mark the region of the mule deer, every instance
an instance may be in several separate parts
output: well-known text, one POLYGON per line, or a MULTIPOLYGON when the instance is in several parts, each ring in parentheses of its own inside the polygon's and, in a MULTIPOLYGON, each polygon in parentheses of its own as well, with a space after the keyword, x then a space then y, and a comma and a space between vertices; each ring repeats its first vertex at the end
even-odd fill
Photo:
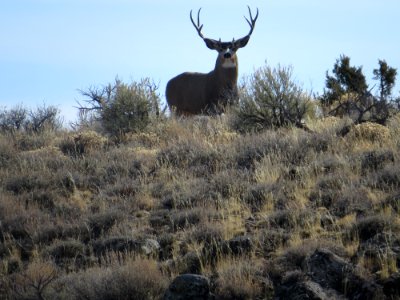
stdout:
POLYGON ((214 70, 208 73, 185 72, 173 78, 167 83, 166 92, 166 98, 170 109, 180 115, 187 115, 204 113, 206 114, 221 113, 228 104, 236 100, 238 96, 237 80, 238 78, 238 59, 236 53, 238 49, 246 46, 253 31, 258 15, 258 9, 254 18, 253 18, 250 7, 248 7, 250 19, 245 18, 250 26, 250 32, 244 37, 237 40, 233 39, 232 42, 223 42, 204 37, 202 33, 203 24, 200 24, 200 15, 201 7, 198 11, 196 24, 190 11, 190 19, 198 34, 202 38, 209 49, 219 51, 214 70))

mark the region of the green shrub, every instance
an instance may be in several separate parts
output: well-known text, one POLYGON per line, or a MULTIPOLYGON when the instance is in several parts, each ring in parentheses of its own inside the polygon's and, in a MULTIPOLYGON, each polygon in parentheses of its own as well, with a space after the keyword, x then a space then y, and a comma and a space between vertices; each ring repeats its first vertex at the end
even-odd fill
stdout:
POLYGON ((157 86, 148 79, 144 79, 139 82, 133 82, 130 84, 126 84, 117 79, 113 83, 99 89, 91 88, 87 91, 82 91, 82 95, 88 97, 86 101, 89 105, 85 106, 80 105, 79 109, 82 115, 88 115, 92 114, 93 118, 99 120, 105 131, 111 135, 116 137, 120 137, 129 132, 139 132, 144 130, 149 124, 151 120, 151 116, 159 115, 159 106, 160 98, 157 92, 157 86))
POLYGON ((234 126, 240 131, 256 131, 272 127, 280 127, 292 125, 300 127, 303 127, 303 119, 310 110, 311 106, 310 102, 310 98, 303 90, 292 78, 292 67, 283 67, 279 65, 273 69, 267 65, 257 70, 250 78, 249 83, 245 90, 237 111, 237 119, 234 126))
POLYGON ((326 88, 319 100, 322 108, 326 115, 335 116, 348 116, 357 124, 368 121, 385 125, 390 117, 398 112, 398 100, 393 99, 392 92, 396 79, 397 74, 397 70, 391 67, 383 60, 379 60, 379 68, 373 70, 374 79, 379 81, 379 89, 378 87, 379 96, 374 96, 370 93, 373 89, 369 89, 366 79, 361 66, 357 67, 350 65, 350 56, 342 55, 336 61, 332 70, 333 75, 326 74, 326 88))

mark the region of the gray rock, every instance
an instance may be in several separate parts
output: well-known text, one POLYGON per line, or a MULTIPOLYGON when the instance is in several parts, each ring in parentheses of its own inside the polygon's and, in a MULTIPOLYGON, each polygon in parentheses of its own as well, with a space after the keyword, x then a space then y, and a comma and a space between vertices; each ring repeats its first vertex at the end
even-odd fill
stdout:
POLYGON ((354 265, 326 249, 317 249, 306 261, 306 267, 307 275, 315 282, 326 289, 333 289, 352 299, 375 299, 385 299, 382 287, 376 283, 362 278, 356 274, 354 265))
POLYGON ((141 247, 141 249, 142 253, 148 256, 158 256, 158 253, 160 249, 160 245, 157 240, 151 239, 145 239, 142 244, 141 247))
POLYGON ((307 273, 314 281, 318 283, 322 286, 332 288, 336 290, 340 291, 344 288, 344 283, 352 274, 352 266, 348 263, 342 258, 333 253, 329 250, 325 249, 317 249, 306 261, 306 265, 307 273))
POLYGON ((311 280, 300 271, 292 271, 294 272, 289 272, 285 275, 281 284, 277 286, 275 296, 275 300, 283 300, 287 299, 296 300, 339 300, 346 299, 332 289, 328 289, 324 288, 319 284, 311 280))
POLYGON ((319 284, 312 281, 305 281, 301 282, 297 282, 288 286, 280 286, 278 290, 277 297, 279 299, 306 300, 304 299, 311 300, 327 300, 336 299, 327 295, 324 290, 319 284))

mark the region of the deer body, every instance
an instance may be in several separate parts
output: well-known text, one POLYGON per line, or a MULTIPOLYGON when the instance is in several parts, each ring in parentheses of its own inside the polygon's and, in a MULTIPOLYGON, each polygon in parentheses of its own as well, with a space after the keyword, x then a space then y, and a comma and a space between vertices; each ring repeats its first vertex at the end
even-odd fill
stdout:
POLYGON ((238 72, 237 59, 235 66, 224 67, 219 56, 214 70, 208 73, 186 72, 179 75, 170 80, 167 85, 166 94, 169 106, 174 107, 176 114, 189 114, 212 113, 219 112, 221 108, 227 105, 229 101, 233 101, 237 96, 237 84, 238 72))
POLYGON ((236 100, 238 96, 237 80, 238 78, 238 61, 236 51, 240 48, 246 46, 254 27, 259 11, 253 20, 249 7, 251 22, 246 19, 251 28, 250 33, 246 36, 236 41, 228 42, 223 42, 210 39, 204 37, 201 32, 202 26, 199 19, 200 11, 199 9, 197 24, 193 21, 192 15, 190 14, 191 20, 199 35, 205 41, 207 48, 219 51, 214 70, 208 73, 185 72, 171 79, 168 83, 166 89, 166 96, 169 107, 179 115, 187 115, 204 113, 207 114, 221 113, 226 106, 236 100))

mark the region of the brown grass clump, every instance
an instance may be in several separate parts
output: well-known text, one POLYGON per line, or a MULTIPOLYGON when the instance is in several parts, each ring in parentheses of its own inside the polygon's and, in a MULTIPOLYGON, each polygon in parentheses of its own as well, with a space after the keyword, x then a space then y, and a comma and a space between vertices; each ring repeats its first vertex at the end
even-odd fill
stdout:
POLYGON ((390 130, 386 127, 382 125, 374 123, 369 122, 365 122, 354 126, 354 127, 350 134, 348 135, 348 139, 355 139, 359 141, 366 141, 374 143, 383 144, 387 143, 390 136, 390 130))
POLYGON ((60 147, 63 153, 71 155, 80 155, 87 154, 88 152, 101 149, 106 143, 108 139, 93 131, 89 130, 78 133, 71 137, 67 137, 64 141, 61 142, 60 147))
POLYGON ((129 261, 123 266, 116 264, 105 268, 95 267, 76 275, 63 277, 60 281, 68 286, 68 299, 123 299, 160 299, 167 287, 168 279, 164 277, 154 261, 145 259, 134 259, 129 261))
POLYGON ((266 276, 262 261, 258 261, 238 259, 228 259, 217 265, 217 273, 215 293, 218 299, 251 299, 264 298, 268 295, 270 298, 272 295, 272 283, 266 276))

